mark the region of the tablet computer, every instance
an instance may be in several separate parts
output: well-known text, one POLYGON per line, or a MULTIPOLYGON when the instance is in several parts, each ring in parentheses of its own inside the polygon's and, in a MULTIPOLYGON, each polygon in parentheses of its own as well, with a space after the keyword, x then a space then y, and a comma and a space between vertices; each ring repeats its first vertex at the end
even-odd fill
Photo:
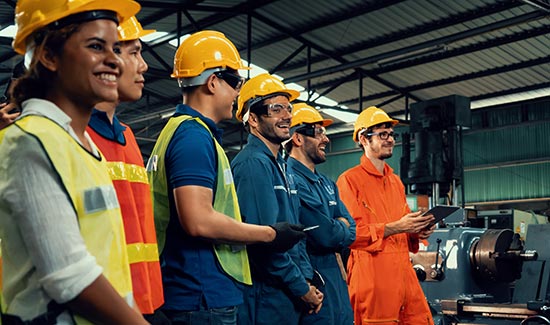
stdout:
POLYGON ((429 227, 439 222, 448 216, 460 209, 460 207, 454 206, 450 206, 438 205, 440 206, 436 206, 425 212, 421 215, 426 215, 431 214, 433 215, 435 219, 430 223, 429 227))

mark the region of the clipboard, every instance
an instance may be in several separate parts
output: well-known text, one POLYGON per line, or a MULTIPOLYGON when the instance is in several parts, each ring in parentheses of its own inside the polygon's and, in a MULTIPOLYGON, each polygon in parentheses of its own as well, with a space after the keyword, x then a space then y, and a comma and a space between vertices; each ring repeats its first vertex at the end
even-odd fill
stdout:
POLYGON ((428 227, 430 227, 438 223, 445 218, 460 209, 460 207, 456 206, 450 206, 438 205, 423 213, 422 214, 422 215, 426 215, 431 214, 433 215, 435 219, 430 223, 428 227))

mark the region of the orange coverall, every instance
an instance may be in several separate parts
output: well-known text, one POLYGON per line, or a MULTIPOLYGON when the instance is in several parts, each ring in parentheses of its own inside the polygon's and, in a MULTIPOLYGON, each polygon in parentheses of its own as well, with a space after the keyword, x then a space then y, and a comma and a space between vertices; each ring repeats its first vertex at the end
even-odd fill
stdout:
POLYGON ((360 164, 344 172, 337 181, 341 199, 357 223, 356 241, 351 245, 351 251, 347 266, 348 272, 347 282, 356 325, 363 324, 394 324, 398 323, 416 325, 433 324, 433 319, 424 295, 411 264, 408 252, 418 252, 419 242, 417 236, 404 233, 394 235, 384 238, 385 224, 396 221, 410 211, 406 201, 404 186, 399 178, 387 163, 384 167, 384 176, 380 173, 366 156, 362 155, 360 164))

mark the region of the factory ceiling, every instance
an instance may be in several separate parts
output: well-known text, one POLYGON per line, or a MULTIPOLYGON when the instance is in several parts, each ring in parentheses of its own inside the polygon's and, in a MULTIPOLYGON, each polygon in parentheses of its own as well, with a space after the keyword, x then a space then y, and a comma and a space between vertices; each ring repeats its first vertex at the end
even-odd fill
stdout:
MULTIPOLYGON (((550 5, 548 0, 387 0, 383 1, 363 0, 194 0, 161 0, 157 1, 138 1, 143 7, 138 17, 145 29, 155 29, 164 35, 144 42, 144 57, 149 64, 143 98, 138 102, 120 105, 118 118, 132 126, 145 157, 149 154, 168 116, 182 99, 176 82, 170 78, 178 37, 200 30, 219 30, 235 43, 243 59, 281 77, 285 83, 295 83, 302 91, 301 100, 320 108, 323 114, 336 120, 331 134, 349 132, 353 125, 340 116, 340 112, 357 113, 363 108, 374 105, 381 107, 394 116, 406 119, 407 108, 411 103, 454 94, 470 97, 473 108, 501 103, 521 94, 524 98, 549 96, 550 92, 550 5)), ((224 146, 231 157, 246 141, 246 131, 235 119, 220 123, 224 131, 224 146)), ((12 67, 21 59, 11 48, 11 37, 0 37, 0 91, 10 77, 12 67)), ((13 24, 15 0, 0 0, 0 31, 13 24)))

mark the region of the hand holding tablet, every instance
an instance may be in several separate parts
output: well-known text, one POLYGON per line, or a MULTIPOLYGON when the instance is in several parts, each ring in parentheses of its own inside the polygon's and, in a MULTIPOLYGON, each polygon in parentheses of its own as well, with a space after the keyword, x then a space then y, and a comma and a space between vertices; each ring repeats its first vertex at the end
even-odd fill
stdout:
POLYGON ((434 220, 429 224, 429 227, 431 227, 435 224, 436 224, 448 216, 460 209, 460 207, 454 206, 446 206, 440 205, 434 207, 427 211, 421 214, 421 216, 426 215, 432 214, 434 216, 434 220))

